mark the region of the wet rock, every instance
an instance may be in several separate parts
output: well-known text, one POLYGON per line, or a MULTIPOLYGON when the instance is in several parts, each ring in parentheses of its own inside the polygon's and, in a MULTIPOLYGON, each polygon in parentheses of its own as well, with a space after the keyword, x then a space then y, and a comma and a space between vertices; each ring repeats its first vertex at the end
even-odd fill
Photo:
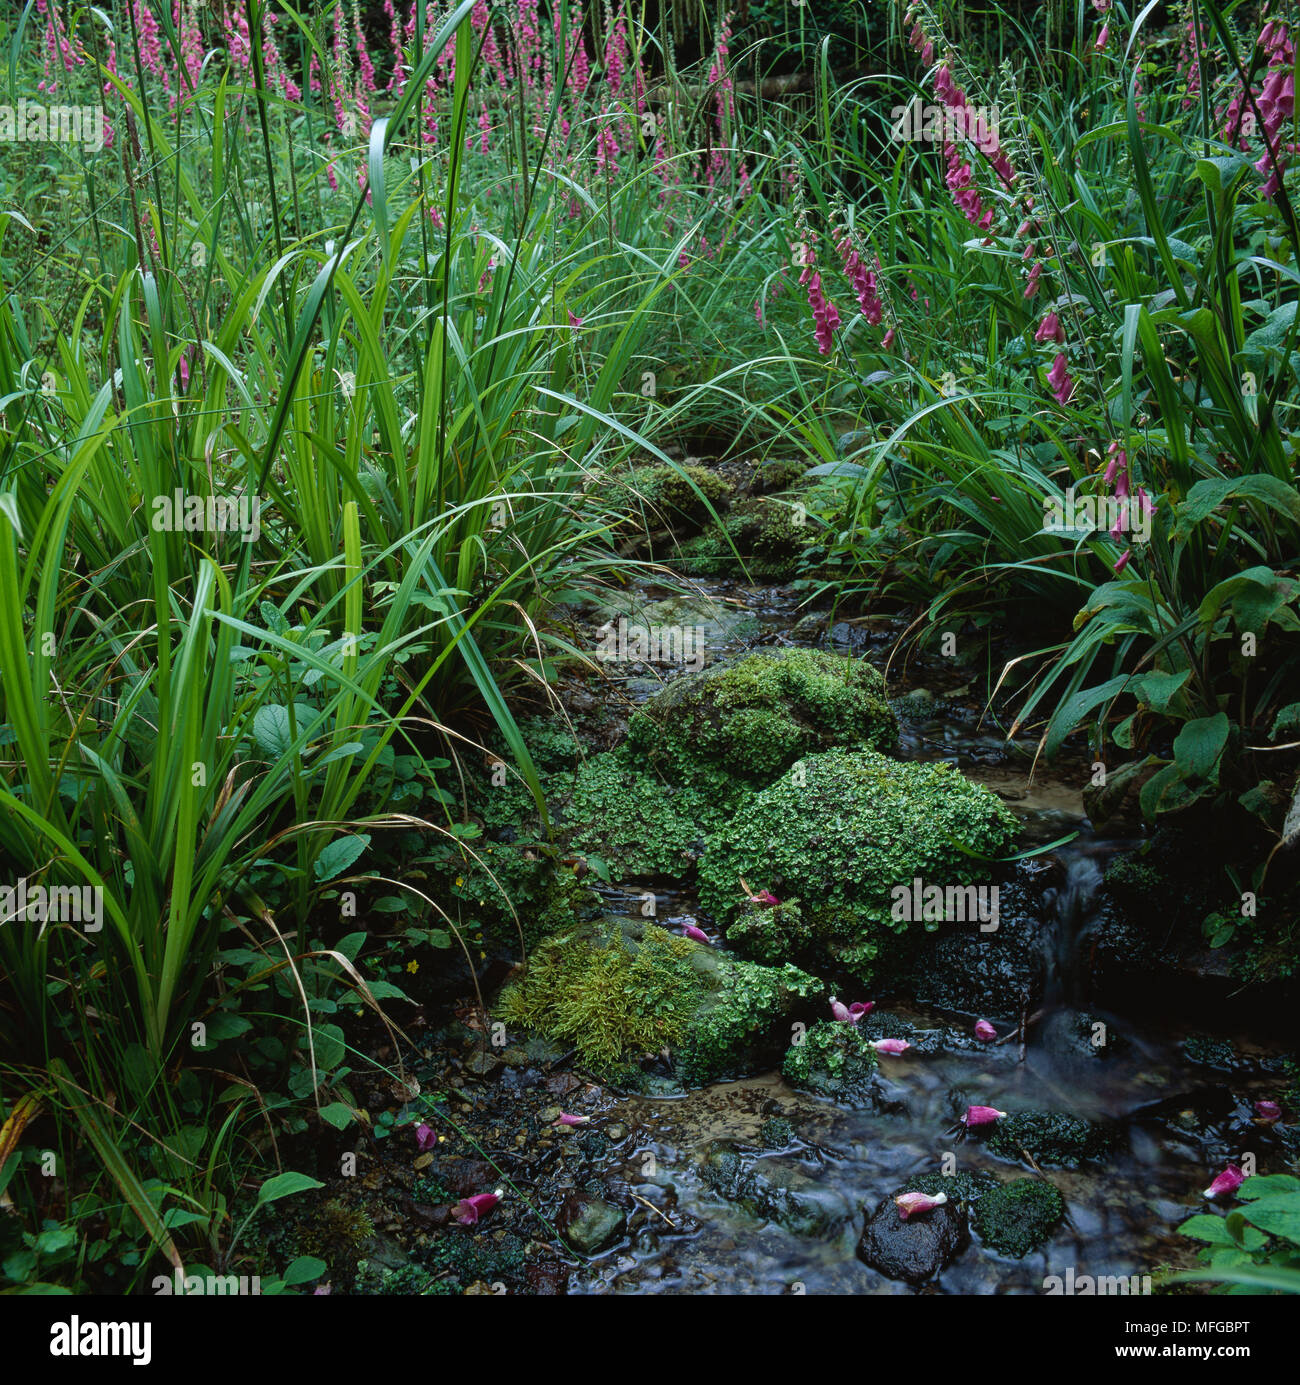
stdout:
POLYGON ((1026 1153, 1039 1165, 1073 1168, 1083 1161, 1104 1158, 1115 1146, 1116 1131, 1113 1126, 1089 1120, 1069 1113, 1025 1111, 1013 1114, 997 1122, 986 1138, 986 1147, 989 1152, 1010 1160, 1021 1160, 1026 1153))
POLYGON ((701 1167, 703 1181, 716 1193, 755 1217, 774 1222, 798 1237, 825 1238, 850 1215, 851 1209, 842 1195, 810 1178, 802 1169, 767 1158, 750 1163, 733 1140, 717 1140, 707 1147, 701 1167))
POLYGON ((557 1219, 557 1227, 570 1247, 581 1255, 594 1255, 607 1248, 622 1237, 626 1229, 626 1214, 619 1208, 603 1199, 580 1193, 571 1193, 562 1204, 557 1219))
POLYGON ((962 1207, 948 1203, 903 1220, 892 1196, 880 1202, 866 1222, 857 1247, 857 1255, 866 1264, 888 1278, 919 1285, 934 1277, 963 1249, 968 1240, 966 1213, 962 1207))
POLYGON ((1054 1185, 1042 1180, 1025 1178, 1015 1180, 983 1193, 974 1205, 974 1228, 986 1246, 999 1254, 1014 1258, 1022 1258, 1046 1242, 1065 1215, 1064 1201, 1054 1185))
POLYGON ((997 929, 985 930, 978 920, 943 924, 934 932, 913 937, 911 950, 900 950, 885 982, 892 988, 934 1006, 973 1013, 1019 1016, 1025 1006, 1034 1007, 1042 997, 1046 978, 1048 928, 1042 895, 1052 876, 1027 861, 1020 864, 1011 880, 999 884, 997 929))
POLYGON ((626 1125, 620 1122, 612 1122, 605 1128, 605 1132, 610 1142, 617 1143, 623 1140, 628 1135, 628 1129, 626 1125))
POLYGON ((786 1149, 795 1141, 794 1126, 787 1118, 776 1116, 765 1120, 760 1131, 760 1140, 766 1149, 786 1149))
POLYGON ((1127 1041, 1108 1018, 1089 1012, 1062 1010, 1053 1013, 1044 1020, 1037 1036, 1040 1042, 1060 1059, 1091 1062, 1105 1059, 1127 1047, 1127 1041))

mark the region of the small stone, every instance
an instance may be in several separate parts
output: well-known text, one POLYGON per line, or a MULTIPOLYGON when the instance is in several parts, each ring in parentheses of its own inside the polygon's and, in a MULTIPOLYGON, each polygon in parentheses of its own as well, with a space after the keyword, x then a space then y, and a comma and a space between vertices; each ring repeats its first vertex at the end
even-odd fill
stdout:
POLYGON ((605 1132, 611 1142, 617 1143, 625 1138, 628 1132, 627 1126, 620 1122, 612 1122, 606 1128, 605 1132))
POLYGON ((497 1075, 504 1068, 504 1063, 501 1057, 497 1052, 490 1050, 478 1050, 465 1061, 465 1071, 481 1080, 487 1080, 497 1075))
POLYGON ((965 1211, 958 1204, 948 1203, 903 1220, 892 1196, 881 1201, 866 1223, 856 1252, 862 1261, 888 1278, 918 1285, 933 1277, 948 1264, 965 1245, 968 1239, 965 1211))
POLYGON ((561 1207, 557 1220, 558 1229, 572 1249, 582 1255, 594 1255, 607 1248, 622 1236, 626 1229, 626 1214, 614 1205, 599 1198, 573 1193, 567 1197, 561 1207))

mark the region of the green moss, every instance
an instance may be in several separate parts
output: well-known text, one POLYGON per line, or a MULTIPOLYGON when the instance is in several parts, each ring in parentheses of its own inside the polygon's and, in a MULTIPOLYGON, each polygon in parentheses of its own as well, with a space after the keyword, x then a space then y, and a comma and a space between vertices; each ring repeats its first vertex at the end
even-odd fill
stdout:
POLYGON ((783 1075, 794 1085, 837 1100, 848 1100, 859 1104, 867 1101, 877 1063, 876 1055, 869 1042, 853 1025, 838 1021, 818 1021, 788 1048, 782 1068, 783 1075))
POLYGON ((336 1197, 326 1201, 298 1223, 294 1235, 295 1254, 313 1256, 325 1262, 329 1268, 330 1276, 336 1279, 349 1280, 356 1269, 363 1245, 374 1235, 374 1228, 370 1218, 363 1210, 349 1206, 336 1197))
POLYGON ((752 482, 754 491, 766 494, 790 490, 796 487, 804 479, 810 463, 800 460, 769 460, 757 470, 752 482))
POLYGON ((605 920, 548 940, 531 953, 525 977, 502 993, 497 1014, 510 1025, 536 1030, 547 1037, 566 1041, 577 1048, 581 1062, 598 1075, 626 1076, 641 1057, 679 1042, 705 988, 688 959, 698 945, 654 926, 605 920))
POLYGON ((678 531, 695 528, 711 519, 709 507, 717 514, 724 510, 732 493, 732 486, 718 474, 700 466, 684 466, 679 468, 664 465, 635 468, 612 486, 607 494, 606 503, 610 509, 641 519, 651 528, 671 527, 678 531))
POLYGON ((799 901, 789 898, 776 905, 759 906, 751 904, 746 911, 727 927, 728 943, 736 946, 760 962, 772 964, 794 955, 800 948, 806 933, 799 901))
POLYGON ((528 1028, 575 1046, 584 1065, 599 1076, 627 1080, 640 1058, 669 1047, 680 1079, 688 1085, 708 1083, 736 1065, 752 1047, 763 1044, 796 1000, 819 993, 820 983, 793 967, 767 968, 734 959, 648 923, 631 920, 603 920, 548 941, 532 953, 525 978, 504 991, 497 1011, 507 1024, 528 1028))
POLYGON ((1107 1126, 1067 1113, 1026 1111, 1014 1114, 998 1122, 986 1141, 986 1149, 1000 1157, 1019 1161, 1026 1152, 1037 1164, 1073 1168, 1084 1160, 1104 1157, 1113 1148, 1113 1131, 1107 1126))
POLYGON ((866 745, 886 749, 897 742, 897 723, 885 697, 884 680, 869 663, 815 650, 758 651, 737 661, 714 666, 698 674, 676 680, 640 709, 629 722, 628 749, 644 764, 664 771, 675 783, 712 785, 720 771, 741 784, 765 785, 805 754, 835 746, 866 745))
POLYGON ((841 964, 862 981, 870 980, 881 944, 909 925, 891 914, 894 887, 910 887, 914 878, 942 886, 975 884, 982 876, 977 862, 967 855, 996 856, 1014 841, 1017 822, 992 793, 968 781, 950 765, 896 762, 876 752, 835 750, 801 759, 780 780, 743 802, 727 826, 708 840, 700 866, 701 906, 727 924, 750 910, 738 881, 799 902, 804 930, 793 959, 812 968, 841 964))
POLYGON ((821 982, 787 963, 779 968, 761 966, 706 951, 696 959, 715 968, 717 986, 703 998, 673 1056, 679 1079, 688 1086, 703 1085, 736 1068, 747 1053, 763 1046, 782 1017, 788 1014, 795 1001, 819 995, 824 988, 821 982))
POLYGON ((696 850, 705 836, 705 827, 696 820, 696 814, 707 815, 699 796, 670 788, 657 778, 634 766, 623 747, 587 759, 575 774, 557 779, 556 816, 569 832, 569 844, 575 852, 604 858, 620 878, 641 878, 658 875, 679 876, 694 869, 696 850))
POLYGON ((793 1143, 795 1138, 795 1131, 791 1122, 783 1117, 769 1117, 763 1124, 760 1131, 760 1141, 765 1149, 786 1149, 793 1143))
POLYGON ((684 570, 697 574, 727 574, 740 571, 739 557, 752 576, 759 580, 784 582, 793 578, 799 569, 800 558, 814 533, 802 512, 789 503, 764 497, 756 497, 735 504, 720 528, 715 523, 704 533, 680 546, 680 564, 684 570))
POLYGON ((1184 1050, 1188 1061, 1200 1065, 1229 1070, 1234 1066, 1235 1058, 1233 1047, 1230 1042, 1203 1034, 1188 1035, 1184 1045, 1184 1050))
POLYGON ((988 1247, 1005 1256, 1021 1258, 1036 1249, 1048 1239, 1065 1214, 1064 1202, 1058 1190, 1048 1182, 1027 1178, 1012 1181, 980 1195, 974 1209, 974 1228, 988 1247))
POLYGON ((945 1193, 950 1202, 968 1211, 983 1194, 1000 1186, 995 1176, 983 1171, 972 1171, 958 1170, 949 1176, 939 1172, 918 1175, 910 1179, 899 1189, 899 1193, 910 1192, 920 1192, 932 1197, 945 1193))

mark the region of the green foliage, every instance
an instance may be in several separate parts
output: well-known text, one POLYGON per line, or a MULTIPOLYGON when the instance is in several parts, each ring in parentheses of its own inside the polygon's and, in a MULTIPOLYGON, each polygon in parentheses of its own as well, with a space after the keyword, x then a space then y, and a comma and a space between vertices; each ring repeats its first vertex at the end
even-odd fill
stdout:
MULTIPOLYGON (((726 827, 709 840, 700 870, 701 901, 708 910, 728 922, 749 909, 738 881, 799 901, 804 930, 797 957, 839 960, 865 981, 890 930, 903 931, 908 923, 891 916, 891 891, 918 877, 927 883, 966 884, 979 879, 978 863, 967 854, 990 857, 1007 848, 1017 831, 1015 820, 992 793, 969 782, 951 766, 896 762, 874 751, 832 751, 806 757, 781 779, 743 804, 726 827)), ((752 916, 740 936, 756 932, 752 916)))
POLYGON ((1114 1145, 1114 1133, 1109 1127, 1068 1113, 1024 1111, 1015 1113, 999 1121, 985 1142, 989 1151, 1003 1158, 1019 1160, 1028 1155, 1036 1164, 1073 1168, 1084 1160, 1104 1158, 1114 1145))
POLYGON ((973 1217, 975 1228, 986 1246, 1000 1254, 1013 1258, 1022 1258, 1036 1249, 1047 1240, 1064 1215, 1065 1207, 1061 1194, 1052 1183, 1024 1177, 983 1192, 975 1203, 973 1217))
POLYGON ((629 724, 628 751, 679 783, 707 783, 720 769, 740 784, 766 784, 805 754, 837 745, 866 745, 881 749, 892 747, 897 737, 897 722, 886 700, 882 677, 869 663, 811 649, 758 651, 732 663, 716 665, 669 685, 636 713, 629 724))
POLYGON ((1241 1204, 1222 1217, 1209 1212, 1195 1215, 1179 1226, 1180 1233, 1207 1245, 1197 1253, 1206 1270, 1174 1277, 1175 1281, 1213 1282, 1219 1285, 1215 1292, 1233 1294, 1271 1293, 1300 1294, 1300 1178, 1285 1174, 1251 1176, 1240 1185, 1235 1196, 1241 1204))
POLYGON ((870 1089, 877 1060, 869 1039, 848 1022, 820 1020, 816 1022, 789 1045, 782 1067, 783 1074, 793 1085, 835 1098, 863 1097, 870 1089))

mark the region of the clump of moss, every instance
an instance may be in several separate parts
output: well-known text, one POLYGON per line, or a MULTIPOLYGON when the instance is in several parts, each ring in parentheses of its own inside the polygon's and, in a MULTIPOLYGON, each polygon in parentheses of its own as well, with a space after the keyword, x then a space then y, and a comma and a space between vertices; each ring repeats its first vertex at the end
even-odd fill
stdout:
POLYGON ((720 527, 715 524, 704 533, 680 546, 680 560, 682 568, 699 575, 732 573, 741 570, 740 559, 753 577, 768 581, 788 581, 797 573, 803 551, 808 547, 812 532, 803 513, 787 502, 763 497, 755 497, 735 504, 720 527))
POLYGON ((811 649, 760 650, 731 663, 715 665, 695 675, 676 680, 640 709, 629 722, 628 746, 632 754, 680 784, 707 782, 720 770, 744 785, 767 784, 805 754, 835 746, 893 747, 897 739, 897 721, 886 700, 883 679, 869 663, 811 649))
POLYGON ((763 1124, 760 1130, 760 1141, 765 1149, 786 1149, 793 1143, 795 1138, 795 1131, 792 1123, 784 1117, 769 1117, 763 1124))
POLYGON ((1017 822, 992 793, 968 781, 950 765, 897 762, 872 750, 834 750, 800 759, 781 779, 744 801, 724 828, 708 840, 700 866, 701 906, 727 924, 748 908, 738 882, 743 878, 753 889, 766 888, 779 898, 798 898, 805 930, 793 959, 812 969, 840 965, 864 982, 870 980, 882 941, 909 926, 893 907, 895 887, 910 890, 914 878, 945 886, 974 884, 981 876, 971 855, 990 857, 1003 853, 1016 837, 1017 822))
POLYGON ((1044 1243, 1064 1216, 1064 1201, 1055 1186, 1045 1181, 1026 1178, 1012 1181, 982 1194, 974 1206, 974 1225, 984 1244, 999 1254, 1020 1259, 1044 1243))
POLYGON ((370 1296, 458 1296, 463 1288, 455 1279, 437 1277, 425 1267, 417 1264, 410 1264, 397 1268, 388 1268, 363 1261, 359 1266, 353 1290, 356 1294, 370 1296))
POLYGON ((628 1074, 640 1058, 680 1041, 704 988, 689 959, 697 944, 653 926, 605 920, 547 940, 530 955, 525 977, 502 994, 497 1013, 508 1024, 536 1030, 548 1037, 565 1040, 577 1048, 581 1061, 596 1074, 614 1079, 628 1074))
POLYGON ((877 1060, 868 1040, 853 1025, 838 1021, 818 1021, 789 1047, 782 1068, 783 1075, 794 1085, 822 1096, 856 1105, 872 1104, 872 1091, 877 1060))
POLYGON ((723 477, 703 467, 691 465, 679 467, 661 466, 634 468, 609 491, 606 502, 609 508, 640 519, 650 528, 670 527, 678 531, 697 528, 711 518, 709 509, 720 514, 726 507, 733 489, 723 477))
POLYGON ((704 830, 693 816, 704 808, 695 796, 675 790, 635 766, 623 748, 588 758, 574 776, 557 785, 557 815, 570 831, 571 849, 586 855, 596 855, 609 862, 623 878, 642 878, 658 875, 680 876, 694 869, 697 846, 702 842, 704 830))
POLYGON ((986 1141, 986 1149, 1000 1157, 1019 1160, 1026 1152, 1037 1164, 1073 1168, 1085 1160, 1102 1158, 1113 1149, 1114 1133, 1111 1127, 1067 1113, 1025 1111, 1011 1115, 998 1122, 986 1141))
POLYGON ((938 1172, 918 1175, 910 1179, 900 1188, 899 1192, 919 1192, 932 1197, 945 1194, 950 1202, 968 1211, 983 1194, 1000 1186, 995 1176, 987 1172, 958 1170, 949 1175, 938 1172))
POLYGON ((1184 1051, 1188 1061, 1197 1064, 1231 1071, 1235 1061, 1235 1054, 1230 1042, 1203 1034, 1193 1034, 1185 1040, 1184 1051))
POLYGON ((806 931, 798 899, 788 899, 773 905, 750 905, 747 911, 730 924, 727 930, 728 940, 760 962, 773 963, 793 955, 799 950, 806 931))
POLYGON ((326 1201, 308 1217, 298 1223, 295 1233, 297 1254, 313 1256, 325 1262, 333 1279, 349 1280, 354 1275, 364 1244, 374 1235, 374 1226, 368 1215, 360 1209, 352 1207, 335 1197, 326 1201))
POLYGON ((716 976, 717 985, 703 997, 673 1056, 678 1078, 687 1086, 704 1085, 735 1069, 746 1055, 764 1046, 776 1025, 790 1011, 795 1001, 819 995, 824 988, 821 982, 788 963, 779 968, 763 966, 733 958, 720 959, 719 954, 702 949, 695 961, 716 976))
POLYGON ((427 1255, 427 1265, 433 1272, 449 1272, 464 1288, 475 1281, 503 1282, 509 1287, 522 1286, 527 1262, 526 1244, 520 1237, 508 1232, 487 1236, 466 1234, 458 1229, 450 1229, 434 1242, 427 1255))
POLYGON ((769 494, 793 489, 802 481, 808 469, 808 463, 801 460, 788 459, 768 461, 756 470, 751 487, 756 493, 769 494))
POLYGON ((762 1043, 797 1000, 818 993, 821 983, 790 965, 770 969, 725 956, 654 925, 633 920, 604 920, 550 940, 532 953, 525 978, 503 992, 498 1013, 509 1024, 522 1026, 576 1046, 585 1067, 610 1080, 628 1080, 640 1059, 668 1047, 680 1080, 687 1085, 707 1083, 737 1065, 750 1049, 762 1043))

